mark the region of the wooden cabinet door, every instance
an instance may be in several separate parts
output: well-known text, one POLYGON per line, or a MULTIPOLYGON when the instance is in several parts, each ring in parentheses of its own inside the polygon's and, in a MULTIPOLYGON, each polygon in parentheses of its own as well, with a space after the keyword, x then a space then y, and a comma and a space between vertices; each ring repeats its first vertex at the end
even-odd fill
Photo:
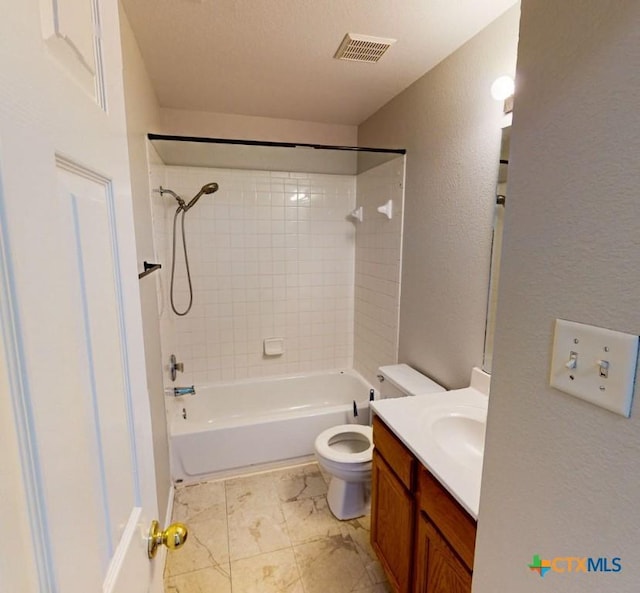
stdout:
POLYGON ((418 513, 417 526, 413 593, 471 593, 471 574, 431 523, 423 513, 418 513))
POLYGON ((372 489, 371 542, 386 573, 390 583, 396 593, 411 593, 411 575, 414 515, 415 503, 413 497, 405 488, 381 456, 374 449, 372 469, 372 489))

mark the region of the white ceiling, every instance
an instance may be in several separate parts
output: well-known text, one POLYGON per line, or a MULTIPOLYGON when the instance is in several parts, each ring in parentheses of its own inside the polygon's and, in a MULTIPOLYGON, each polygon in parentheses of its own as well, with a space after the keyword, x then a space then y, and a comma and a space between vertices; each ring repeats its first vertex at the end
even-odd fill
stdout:
POLYGON ((137 39, 161 107, 355 125, 360 123, 514 4, 517 0, 122 0, 137 39), (340 61, 332 58, 346 32, 398 39, 377 64, 340 61))

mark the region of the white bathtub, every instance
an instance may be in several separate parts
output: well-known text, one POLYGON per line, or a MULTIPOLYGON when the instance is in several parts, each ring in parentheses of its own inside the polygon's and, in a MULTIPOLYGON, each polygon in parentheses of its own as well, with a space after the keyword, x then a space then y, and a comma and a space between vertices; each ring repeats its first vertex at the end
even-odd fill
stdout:
POLYGON ((335 425, 351 422, 369 423, 368 403, 371 386, 355 371, 336 371, 296 376, 221 384, 204 387, 196 386, 196 395, 179 397, 173 400, 169 424, 172 474, 173 479, 191 482, 217 472, 304 457, 313 454, 314 440, 321 431, 335 425), (354 419, 353 400, 357 401, 358 417, 354 419))

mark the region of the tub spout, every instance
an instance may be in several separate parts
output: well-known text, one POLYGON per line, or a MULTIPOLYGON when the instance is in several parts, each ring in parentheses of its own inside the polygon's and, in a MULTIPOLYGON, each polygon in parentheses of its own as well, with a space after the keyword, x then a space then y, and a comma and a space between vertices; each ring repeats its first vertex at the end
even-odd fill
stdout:
POLYGON ((176 397, 187 395, 195 395, 196 393, 194 386, 192 385, 193 386, 185 387, 177 387, 173 388, 173 395, 176 397))

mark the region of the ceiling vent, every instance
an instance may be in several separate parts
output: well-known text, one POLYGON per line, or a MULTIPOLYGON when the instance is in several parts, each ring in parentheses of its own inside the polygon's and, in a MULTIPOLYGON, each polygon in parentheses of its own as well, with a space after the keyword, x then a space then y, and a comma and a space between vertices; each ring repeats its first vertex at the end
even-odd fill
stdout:
POLYGON ((382 55, 397 41, 394 39, 380 38, 371 36, 349 33, 347 33, 333 58, 344 60, 364 62, 378 62, 382 55))

